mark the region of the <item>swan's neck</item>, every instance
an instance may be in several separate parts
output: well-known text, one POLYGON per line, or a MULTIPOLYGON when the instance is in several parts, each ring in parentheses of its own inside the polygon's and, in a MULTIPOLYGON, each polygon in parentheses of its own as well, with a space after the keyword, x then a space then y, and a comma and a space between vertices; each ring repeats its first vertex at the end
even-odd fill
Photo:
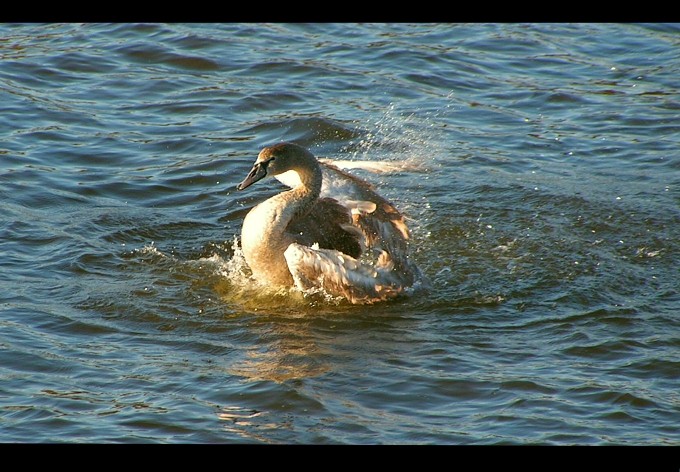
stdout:
MULTIPOLYGON (((288 172, 294 172, 297 176, 298 181, 291 190, 282 194, 287 197, 288 205, 293 208, 293 213, 292 217, 304 216, 312 207, 320 195, 322 184, 322 173, 319 165, 315 165, 311 168, 298 169, 288 172)), ((286 179, 281 181, 285 183, 286 179)))

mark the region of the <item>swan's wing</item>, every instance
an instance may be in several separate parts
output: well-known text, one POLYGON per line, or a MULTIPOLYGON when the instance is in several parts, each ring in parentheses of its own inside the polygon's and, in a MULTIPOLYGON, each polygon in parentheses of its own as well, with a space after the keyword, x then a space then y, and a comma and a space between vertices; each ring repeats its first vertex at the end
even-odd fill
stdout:
POLYGON ((323 249, 292 243, 284 253, 289 269, 293 277, 296 287, 301 290, 322 289, 328 294, 345 297, 352 303, 371 303, 392 298, 403 292, 406 288, 395 271, 388 254, 383 252, 374 266, 363 264, 356 259, 352 257, 334 250, 323 249))
MULTIPOLYGON (((331 199, 350 212, 352 216, 352 222, 363 230, 367 246, 375 246, 379 240, 392 241, 409 239, 409 232, 403 216, 394 206, 376 192, 371 184, 360 178, 342 170, 331 164, 322 161, 321 166, 323 177, 321 193, 321 199, 331 199), (357 216, 361 216, 365 219, 370 219, 375 221, 360 225, 357 224, 357 216)), ((275 176, 279 181, 292 188, 301 185, 297 172, 289 171, 275 176)), ((303 225, 307 226, 309 219, 305 216, 303 225)), ((390 254, 395 248, 384 247, 390 254)), ((321 247, 333 248, 333 246, 321 245, 321 247)), ((300 239, 299 241, 304 244, 306 240, 300 239)), ((337 211, 329 210, 335 214, 337 211)), ((319 210, 324 211, 325 207, 319 210)))
POLYGON ((407 260, 409 232, 404 216, 388 201, 377 193, 369 183, 359 178, 330 165, 325 165, 321 167, 324 174, 322 195, 333 198, 350 210, 352 217, 352 223, 363 233, 365 246, 380 251, 386 251, 395 262, 399 271, 408 271, 413 269, 407 260))
POLYGON ((324 249, 334 249, 356 258, 360 256, 365 248, 364 234, 353 223, 351 211, 332 198, 321 198, 315 204, 311 211, 302 217, 294 219, 287 228, 287 233, 297 242, 306 246, 311 246, 315 244, 324 249))
MULTIPOLYGON (((328 164, 322 165, 323 181, 320 200, 311 212, 288 226, 287 234, 294 238, 295 243, 289 245, 284 255, 296 286, 302 290, 319 288, 332 295, 346 297, 351 303, 371 303, 392 298, 403 292, 421 279, 421 272, 408 256, 408 247, 409 232, 402 214, 390 203, 378 194, 368 182, 328 164)), ((283 179, 278 178, 287 184, 296 184, 287 175, 283 179)))

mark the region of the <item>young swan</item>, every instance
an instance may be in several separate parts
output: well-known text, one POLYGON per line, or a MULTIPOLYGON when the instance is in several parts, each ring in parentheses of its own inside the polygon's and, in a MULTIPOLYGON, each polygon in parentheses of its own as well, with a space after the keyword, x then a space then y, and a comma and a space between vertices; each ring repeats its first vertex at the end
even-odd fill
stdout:
POLYGON ((292 143, 282 143, 262 149, 251 171, 237 189, 242 190, 268 175, 272 175, 292 189, 276 195, 254 207, 246 216, 243 223, 241 241, 244 257, 256 280, 271 286, 296 287, 301 290, 319 288, 332 295, 344 297, 352 303, 372 303, 389 299, 403 293, 422 279, 421 271, 408 257, 408 230, 403 217, 388 201, 378 195, 368 183, 331 165, 320 163, 307 149, 292 143))

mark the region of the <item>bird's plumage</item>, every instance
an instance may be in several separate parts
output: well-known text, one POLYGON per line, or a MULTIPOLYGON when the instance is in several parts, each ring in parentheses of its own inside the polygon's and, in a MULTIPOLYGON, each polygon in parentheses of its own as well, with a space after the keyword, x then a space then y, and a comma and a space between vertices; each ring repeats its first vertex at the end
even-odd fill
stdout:
POLYGON ((241 242, 245 259, 252 271, 254 278, 265 284, 275 286, 294 286, 301 290, 321 289, 331 295, 343 297, 353 303, 371 303, 392 298, 406 291, 421 279, 421 272, 409 256, 409 232, 403 216, 391 203, 376 193, 373 187, 365 181, 332 165, 320 162, 306 149, 291 143, 282 143, 262 149, 251 171, 238 188, 244 189, 268 175, 273 175, 291 188, 255 206, 245 217, 242 230, 241 242))

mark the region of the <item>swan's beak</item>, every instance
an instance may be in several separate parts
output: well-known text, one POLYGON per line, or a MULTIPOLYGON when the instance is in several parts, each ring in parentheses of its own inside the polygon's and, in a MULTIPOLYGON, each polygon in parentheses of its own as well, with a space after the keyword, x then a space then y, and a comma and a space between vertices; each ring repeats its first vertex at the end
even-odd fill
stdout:
POLYGON ((257 162, 243 181, 237 186, 237 190, 242 190, 246 188, 265 177, 267 174, 267 161, 263 162, 257 162))

